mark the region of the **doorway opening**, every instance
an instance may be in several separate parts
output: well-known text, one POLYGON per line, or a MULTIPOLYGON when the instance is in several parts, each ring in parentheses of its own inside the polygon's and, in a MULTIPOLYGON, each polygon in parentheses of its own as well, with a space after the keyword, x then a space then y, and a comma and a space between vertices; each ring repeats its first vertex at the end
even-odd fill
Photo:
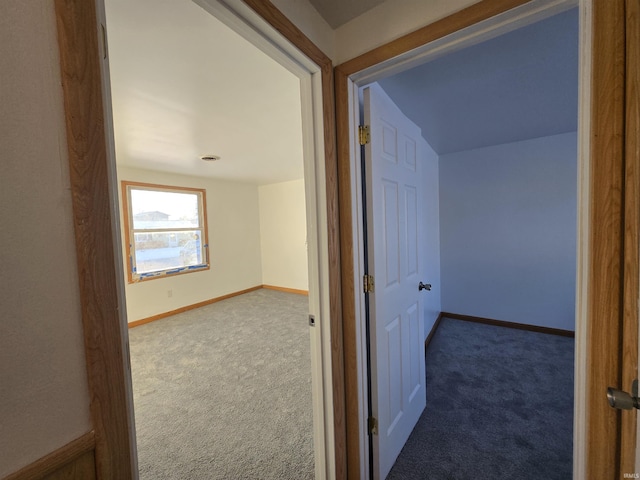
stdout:
MULTIPOLYGON (((494 18, 453 34, 453 38, 447 37, 424 46, 422 50, 403 55, 366 69, 350 74, 346 80, 350 107, 349 126, 351 133, 351 141, 355 143, 357 126, 360 122, 358 112, 362 110, 358 100, 362 88, 374 82, 379 82, 384 88, 386 79, 393 75, 434 60, 443 58, 445 54, 459 51, 464 47, 476 44, 519 28, 562 13, 576 6, 576 2, 568 1, 542 7, 534 5, 520 7, 494 18)), ((580 371, 584 345, 584 268, 574 264, 572 274, 574 281, 570 299, 571 311, 576 304, 576 312, 567 317, 569 322, 558 327, 564 330, 572 330, 575 318, 576 340, 576 375, 575 392, 583 391, 583 375, 580 371), (574 291, 578 300, 574 303, 574 291)), ((574 80, 574 88, 578 82, 581 87, 579 112, 574 109, 574 120, 580 115, 579 123, 576 127, 577 139, 566 139, 569 145, 573 142, 574 158, 578 158, 578 175, 573 175, 575 192, 575 179, 579 177, 581 182, 577 187, 577 201, 580 206, 588 190, 584 180, 584 166, 582 161, 586 146, 584 136, 588 123, 585 119, 585 81, 585 72, 588 66, 581 64, 580 76, 574 80)), ((366 340, 364 315, 365 305, 356 298, 356 336, 360 353, 358 357, 359 388, 366 391, 367 369, 365 365, 366 340)), ((360 179, 363 175, 358 148, 351 148, 352 191, 353 219, 362 219, 365 208, 361 199, 361 188, 360 179)), ((578 419, 585 413, 580 394, 575 393, 574 472, 581 468, 583 443, 581 439, 583 434, 578 419)), ((364 274, 362 220, 353 232, 354 250, 354 279, 359 279, 364 274)), ((360 416, 360 470, 369 473, 367 460, 371 456, 368 448, 367 413, 360 416)), ((574 223, 577 209, 578 237, 585 235, 585 206, 573 208, 574 223)), ((579 262, 584 260, 584 253, 574 236, 573 247, 578 247, 578 252, 569 252, 571 263, 577 256, 579 262)), ((359 412, 367 412, 366 398, 360 397, 359 412)), ((581 8, 581 26, 587 13, 581 8)), ((387 87, 393 91, 392 81, 387 81, 387 87)), ((438 308, 430 322, 435 323, 438 308)), ((426 336, 430 325, 425 325, 426 336)), ((574 38, 576 46, 579 39, 574 38)))
MULTIPOLYGON (((110 0, 105 0, 109 32, 120 45, 110 43, 114 106, 116 162, 119 180, 174 186, 196 186, 206 191, 210 238, 201 255, 209 258, 210 267, 190 274, 188 265, 180 265, 150 279, 125 284, 126 271, 137 265, 128 254, 122 262, 122 293, 126 292, 130 321, 142 323, 261 287, 284 290, 284 296, 308 292, 308 307, 300 320, 307 332, 307 361, 309 390, 313 393, 306 403, 313 426, 308 436, 313 438, 313 476, 324 479, 332 472, 332 409, 325 405, 332 395, 331 370, 327 234, 321 226, 326 215, 324 157, 321 146, 322 132, 320 70, 315 64, 272 38, 268 41, 244 6, 234 10, 213 0, 181 5, 200 15, 196 25, 172 9, 171 2, 151 5, 124 3, 125 17, 130 24, 119 39, 110 0), (234 52, 229 39, 205 38, 221 30, 243 42, 243 52, 234 52), (222 57, 197 59, 196 50, 207 52, 207 41, 213 41, 222 57), (272 83, 281 89, 269 95, 261 91, 261 83, 266 82, 270 72, 277 77, 272 83), (118 75, 123 73, 125 89, 131 71, 135 81, 122 101, 118 75), (251 128, 251 116, 268 117, 262 128, 251 128), (239 67, 234 76, 223 67, 226 60, 239 67), (246 106, 228 106, 234 93, 246 106), (181 43, 190 32, 197 36, 193 44, 181 43), (253 152, 234 148, 233 143, 255 148, 253 152), (216 109, 215 101, 225 103, 225 114, 216 109), (200 157, 222 157, 206 165, 200 157), (147 54, 136 57, 135 45, 147 54), (223 91, 208 105, 208 97, 223 91), (152 75, 160 75, 165 82, 156 82, 152 75), (118 58, 118 51, 127 53, 126 58, 118 58), (153 34, 163 20, 166 26, 153 34), (279 130, 287 130, 287 136, 278 135, 279 130), (212 273, 207 283, 201 278, 212 273), (216 175, 205 172, 214 168, 216 175), (282 263, 290 262, 288 271, 282 263), (244 170, 236 166, 245 162, 244 170)), ((181 245, 177 239, 174 245, 158 245, 157 251, 177 250, 175 257, 189 255, 187 247, 199 244, 195 239, 181 245)), ((257 321, 254 331, 244 333, 259 337, 261 326, 257 321)), ((290 361, 296 362, 294 345, 290 361)))

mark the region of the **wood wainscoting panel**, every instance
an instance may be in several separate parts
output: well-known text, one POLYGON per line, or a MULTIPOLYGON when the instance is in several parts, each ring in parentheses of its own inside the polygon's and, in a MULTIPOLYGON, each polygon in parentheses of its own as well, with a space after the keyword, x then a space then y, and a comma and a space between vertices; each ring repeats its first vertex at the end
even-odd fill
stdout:
POLYGON ((72 462, 68 464, 56 471, 42 478, 42 480, 95 480, 96 478, 95 455, 93 450, 85 453, 72 462))
POLYGON ((93 430, 64 446, 3 479, 4 480, 92 480, 96 479, 95 454, 95 436, 93 430))

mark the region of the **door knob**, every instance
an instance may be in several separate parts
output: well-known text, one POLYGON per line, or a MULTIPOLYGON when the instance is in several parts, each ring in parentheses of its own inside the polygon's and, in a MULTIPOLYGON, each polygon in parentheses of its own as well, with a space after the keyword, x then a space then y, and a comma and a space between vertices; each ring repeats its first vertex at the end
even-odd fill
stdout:
POLYGON ((614 408, 621 409, 630 410, 634 408, 640 409, 640 400, 638 397, 638 381, 634 380, 632 387, 632 394, 609 387, 607 390, 607 398, 610 406, 614 408))
POLYGON ((425 290, 430 291, 431 289, 431 284, 424 284, 423 282, 419 282, 419 286, 418 287, 419 291, 425 290))

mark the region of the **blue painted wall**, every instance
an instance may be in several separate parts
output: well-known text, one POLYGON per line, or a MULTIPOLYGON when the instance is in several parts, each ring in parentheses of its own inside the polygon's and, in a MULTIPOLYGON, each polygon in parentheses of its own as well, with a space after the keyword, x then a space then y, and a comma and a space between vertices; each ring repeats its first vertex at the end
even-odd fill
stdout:
POLYGON ((424 325, 424 334, 426 339, 442 309, 441 302, 441 269, 440 258, 439 179, 439 157, 426 140, 422 139, 422 151, 424 155, 423 173, 424 177, 423 202, 423 210, 425 230, 425 244, 422 250, 423 266, 423 276, 422 281, 432 285, 432 291, 423 291, 424 325))
POLYGON ((513 143, 488 147, 439 156, 440 200, 441 303, 443 311, 574 331, 576 256, 577 166, 577 137, 575 132, 513 143))

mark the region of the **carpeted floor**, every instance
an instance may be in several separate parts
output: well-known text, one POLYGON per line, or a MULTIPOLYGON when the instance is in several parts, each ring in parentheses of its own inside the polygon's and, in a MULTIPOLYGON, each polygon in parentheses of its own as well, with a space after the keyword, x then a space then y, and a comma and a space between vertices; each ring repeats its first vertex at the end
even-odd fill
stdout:
POLYGON ((132 367, 140 476, 142 480, 187 479, 312 479, 314 474, 309 326, 307 322, 308 299, 304 296, 259 289, 244 295, 131 329, 129 333, 132 367))
POLYGON ((427 406, 387 479, 420 480, 566 480, 572 478, 573 392, 574 339, 569 338, 449 319, 443 319, 427 350, 427 406))

